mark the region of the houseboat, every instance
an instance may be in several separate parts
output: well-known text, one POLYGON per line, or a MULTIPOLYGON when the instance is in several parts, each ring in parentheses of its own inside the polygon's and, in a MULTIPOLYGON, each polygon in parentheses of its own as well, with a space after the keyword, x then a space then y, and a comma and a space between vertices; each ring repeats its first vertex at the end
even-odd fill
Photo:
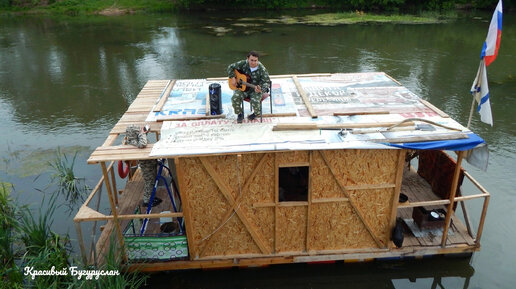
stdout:
MULTIPOLYGON (((156 271, 198 268, 241 267, 304 262, 359 261, 388 258, 407 258, 451 254, 467 255, 479 250, 490 195, 462 166, 464 160, 481 169, 487 169, 488 146, 481 138, 436 107, 413 93, 383 72, 371 73, 271 75, 271 88, 262 99, 262 117, 239 124, 231 106, 232 91, 226 78, 171 80, 149 80, 101 145, 92 152, 87 163, 100 165, 102 177, 74 218, 82 257, 86 263, 101 263, 111 246, 115 246, 129 268, 144 271, 156 271), (151 199, 158 198, 163 201, 154 207, 142 205, 144 181, 139 161, 157 159, 157 174, 151 199), (149 144, 142 148, 121 143, 129 126, 150 127, 149 144), (92 241, 84 241, 83 227, 92 222, 92 241), (101 212, 99 204, 109 201, 109 213, 101 212), (461 187, 467 182, 467 191, 461 187)), ((251 114, 251 106, 244 101, 245 115, 251 114)))

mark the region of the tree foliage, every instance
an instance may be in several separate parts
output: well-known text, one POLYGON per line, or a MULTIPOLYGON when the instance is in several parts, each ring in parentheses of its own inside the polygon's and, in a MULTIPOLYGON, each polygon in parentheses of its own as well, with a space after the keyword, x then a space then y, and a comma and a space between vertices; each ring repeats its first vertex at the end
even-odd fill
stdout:
MULTIPOLYGON (((115 6, 127 8, 142 8, 151 11, 159 11, 190 9, 273 9, 298 8, 327 8, 353 10, 368 11, 433 11, 452 10, 457 8, 476 9, 493 9, 499 0, 351 0, 347 1, 331 0, 219 0, 147 0, 143 1, 125 0, 85 0, 81 1, 73 0, 0 0, 0 9, 27 9, 43 7, 54 7, 73 6, 80 10, 81 8, 87 7, 89 12, 92 8, 97 7, 99 11, 110 6, 115 6)), ((509 10, 516 6, 516 0, 504 0, 504 8, 509 10)))

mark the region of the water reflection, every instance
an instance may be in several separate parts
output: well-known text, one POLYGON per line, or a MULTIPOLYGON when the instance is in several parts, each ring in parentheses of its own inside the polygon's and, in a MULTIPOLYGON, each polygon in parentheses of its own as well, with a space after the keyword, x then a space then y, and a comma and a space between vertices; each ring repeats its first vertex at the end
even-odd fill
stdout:
POLYGON ((474 269, 469 263, 469 258, 459 259, 441 258, 437 257, 423 260, 385 261, 366 263, 305 264, 275 265, 263 268, 241 268, 210 270, 194 270, 153 274, 146 288, 180 288, 184 289, 195 288, 300 288, 354 288, 358 289, 365 288, 426 288, 430 289, 441 288, 469 288, 470 279, 474 274, 474 269))

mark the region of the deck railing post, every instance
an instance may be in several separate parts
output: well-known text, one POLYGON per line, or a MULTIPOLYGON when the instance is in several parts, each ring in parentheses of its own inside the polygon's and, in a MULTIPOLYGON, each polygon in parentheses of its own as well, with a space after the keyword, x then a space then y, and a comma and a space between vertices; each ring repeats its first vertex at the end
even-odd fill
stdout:
POLYGON ((101 165, 104 178, 106 187, 108 191, 108 196, 113 216, 113 220, 115 227, 118 236, 122 254, 122 258, 124 262, 127 262, 127 257, 125 253, 124 241, 118 219, 118 214, 116 206, 113 197, 112 187, 111 187, 105 162, 100 162, 101 165))
POLYGON ((447 209, 444 228, 442 237, 441 246, 444 248, 446 244, 448 232, 451 220, 453 213, 453 208, 455 201, 454 202, 457 190, 458 181, 461 169, 461 164, 463 157, 464 151, 459 151, 458 153, 455 170, 454 172, 452 184, 450 190, 450 194, 449 198, 450 202, 447 209))
POLYGON ((490 197, 490 195, 487 195, 484 200, 484 203, 482 211, 481 218, 479 222, 478 230, 477 231, 477 235, 475 239, 475 244, 478 248, 480 245, 480 241, 482 234, 483 230, 483 226, 484 224, 488 206, 490 197))
POLYGON ((113 193, 115 200, 115 204, 118 205, 118 195, 116 182, 114 170, 114 165, 112 165, 109 171, 110 171, 112 183, 112 187, 113 193))
POLYGON ((86 254, 86 248, 85 248, 83 236, 80 222, 74 222, 77 234, 77 238, 78 240, 81 253, 81 256, 83 260, 84 266, 87 266, 88 260, 86 254))
POLYGON ((470 236, 473 238, 474 238, 474 234, 472 228, 471 229, 471 224, 468 211, 467 210, 465 202, 466 201, 462 201, 460 202, 464 217, 465 223, 466 223, 466 227, 470 236))

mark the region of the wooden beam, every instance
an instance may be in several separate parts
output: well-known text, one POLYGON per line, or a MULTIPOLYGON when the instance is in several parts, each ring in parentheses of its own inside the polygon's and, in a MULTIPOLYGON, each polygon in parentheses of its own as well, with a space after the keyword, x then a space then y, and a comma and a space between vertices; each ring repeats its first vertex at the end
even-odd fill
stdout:
POLYGON ((344 187, 347 191, 354 190, 366 190, 379 189, 396 188, 396 182, 393 184, 387 184, 389 183, 383 184, 366 184, 362 185, 344 186, 344 187))
POLYGON ((168 99, 169 95, 175 84, 176 80, 172 80, 168 85, 166 88, 165 92, 161 95, 161 97, 156 105, 153 110, 153 112, 160 112, 168 99))
POLYGON ((440 134, 433 134, 417 136, 413 136, 394 138, 389 138, 372 140, 370 141, 377 142, 382 142, 397 143, 418 142, 430 141, 445 140, 466 139, 468 138, 467 134, 463 133, 452 133, 454 134, 446 133, 440 134))
POLYGON ((107 216, 101 213, 90 208, 83 204, 78 211, 78 212, 74 218, 74 222, 89 221, 104 220, 108 220, 114 218, 111 216, 107 216))
POLYGON ((118 216, 117 208, 114 202, 112 194, 113 194, 108 175, 108 173, 105 162, 101 162, 101 166, 104 178, 108 196, 113 216, 113 219, 116 232, 119 240, 120 248, 122 255, 122 260, 127 263, 127 256, 125 251, 124 240, 120 226, 117 216, 118 216))
POLYGON ((111 146, 117 138, 118 136, 118 134, 110 134, 106 139, 104 143, 103 142, 102 146, 111 146))
POLYGON ((156 120, 156 121, 160 122, 167 121, 177 121, 194 120, 211 119, 215 119, 226 118, 226 114, 222 114, 218 115, 194 115, 174 116, 158 116, 156 120))
MULTIPOLYGON (((88 206, 94 196, 100 189, 102 185, 104 180, 104 176, 102 175, 100 178, 99 182, 97 184, 92 190, 90 194, 86 200, 85 200, 83 205, 86 206, 88 206)), ((111 170, 112 165, 113 167, 114 162, 111 162, 108 166, 107 170, 111 170)))
POLYGON ((274 253, 277 253, 279 244, 278 243, 280 235, 279 233, 280 233, 278 229, 279 223, 278 225, 279 211, 279 161, 278 152, 274 152, 274 172, 275 176, 274 187, 275 198, 274 200, 275 204, 274 217, 274 253))
MULTIPOLYGON (((407 150, 401 149, 399 151, 397 165, 397 169, 395 177, 395 183, 396 185, 392 195, 393 197, 391 208, 390 225, 389 227, 391 232, 395 228, 396 224, 397 214, 397 207, 399 203, 399 197, 401 189, 403 174, 404 167, 405 163, 405 158, 407 150)), ((392 248, 392 242, 389 242, 389 248, 392 248)))
POLYGON ((484 202, 482 211, 481 216, 481 218, 479 222, 477 233, 477 235, 475 239, 475 243, 477 248, 480 248, 480 240, 483 232, 483 228, 486 216, 488 206, 490 198, 489 194, 485 199, 484 202))
POLYGON ((74 224, 76 229, 77 234, 77 238, 79 243, 81 255, 83 262, 84 265, 88 264, 88 258, 87 258, 85 245, 80 222, 75 222, 74 220, 74 224))
POLYGON ((387 110, 378 110, 376 111, 372 110, 369 110, 365 111, 358 111, 340 112, 334 112, 333 115, 336 116, 344 116, 363 115, 370 115, 385 114, 389 114, 391 113, 387 110))
MULTIPOLYGON (((181 196, 183 214, 184 214, 185 227, 188 239, 188 249, 190 253, 190 260, 193 260, 193 258, 198 258, 198 250, 197 243, 194 238, 193 222, 193 218, 191 214, 191 210, 190 206, 189 195, 185 193, 181 196)), ((185 184, 183 167, 179 158, 174 158, 174 162, 176 169, 176 173, 178 181, 178 189, 181 193, 185 187, 186 188, 185 184)))
POLYGON ((362 222, 369 233, 373 239, 379 247, 386 247, 386 244, 385 244, 380 240, 378 238, 374 233, 371 228, 371 227, 365 219, 355 203, 355 201, 351 198, 350 197, 345 188, 345 187, 337 177, 337 175, 334 169, 330 164, 326 157, 324 152, 322 151, 318 151, 326 165, 330 170, 330 171, 337 183, 342 192, 349 200, 351 206, 359 218, 362 222))
POLYGON ((344 202, 348 202, 349 200, 349 198, 345 197, 335 197, 331 198, 321 198, 312 200, 311 203, 318 204, 323 203, 327 203, 344 202))
POLYGON ((397 84, 401 86, 403 86, 401 83, 389 75, 385 73, 383 73, 384 75, 385 76, 390 79, 397 84))
MULTIPOLYGON (((199 158, 206 170, 218 187, 221 192, 227 200, 230 206, 234 206, 236 204, 234 199, 233 199, 231 190, 211 165, 207 162, 205 158, 199 158)), ((242 210, 235 210, 236 213, 242 222, 261 251, 265 254, 269 251, 263 240, 257 232, 252 223, 251 224, 242 210)))
POLYGON ((297 76, 293 75, 295 76, 292 76, 292 79, 297 89, 297 90, 301 97, 308 111, 312 118, 316 118, 318 117, 313 108, 308 96, 307 95, 305 91, 302 87, 298 80, 297 76))
POLYGON ((264 117, 294 117, 298 115, 294 112, 290 113, 265 113, 261 115, 264 117))
MULTIPOLYGON (((387 127, 400 123, 398 122, 375 122, 371 123, 346 123, 328 124, 306 123, 279 123, 273 126, 273 131, 296 130, 305 130, 328 129, 345 129, 366 128, 383 127, 387 127)), ((414 126, 414 122, 409 121, 401 124, 398 126, 414 126)))
POLYGON ((282 201, 284 202, 279 202, 278 206, 281 207, 293 207, 304 206, 308 206, 308 202, 300 201, 293 201, 287 202, 289 201, 282 201))
POLYGON ((450 203, 448 206, 446 214, 445 223, 441 243, 441 247, 445 248, 448 235, 449 225, 450 227, 451 218, 454 213, 454 209, 453 208, 455 196, 458 189, 458 182, 461 170, 461 165, 464 153, 464 151, 460 151, 457 158, 456 165, 454 173, 450 190, 450 195, 449 199, 450 203))
POLYGON ((311 221, 312 209, 311 211, 313 195, 311 187, 312 179, 311 174, 312 172, 311 167, 313 163, 313 151, 309 151, 309 165, 308 170, 309 168, 308 181, 308 203, 306 223, 306 232, 305 247, 305 251, 310 251, 309 241, 311 236, 311 232, 312 228, 311 221))
POLYGON ((474 237, 474 235, 473 230, 471 226, 471 223, 469 215, 465 202, 460 202, 460 203, 462 210, 468 233, 473 239, 474 237))
POLYGON ((426 106, 436 113, 440 116, 444 118, 449 118, 449 115, 439 109, 429 102, 421 98, 419 98, 419 101, 426 106))
POLYGON ((464 171, 464 174, 483 194, 485 194, 489 195, 489 192, 475 179, 468 173, 470 172, 464 171))
MULTIPOLYGON (((117 190, 115 174, 113 169, 111 169, 107 171, 109 171, 111 176, 112 191, 114 196, 116 206, 117 204, 117 207, 119 203, 118 198, 118 190, 117 190)), ((113 161, 112 163, 114 163, 113 161)), ((129 169, 130 171, 130 168, 129 169)))
MULTIPOLYGON (((411 202, 407 201, 406 203, 402 203, 398 205, 398 208, 407 208, 416 207, 429 206, 446 205, 450 204, 450 200, 448 199, 444 199, 440 200, 427 201, 415 202, 411 202)), ((454 202, 461 202, 473 199, 481 198, 485 198, 490 197, 483 194, 475 194, 477 195, 472 195, 456 197, 454 198, 454 202)))

